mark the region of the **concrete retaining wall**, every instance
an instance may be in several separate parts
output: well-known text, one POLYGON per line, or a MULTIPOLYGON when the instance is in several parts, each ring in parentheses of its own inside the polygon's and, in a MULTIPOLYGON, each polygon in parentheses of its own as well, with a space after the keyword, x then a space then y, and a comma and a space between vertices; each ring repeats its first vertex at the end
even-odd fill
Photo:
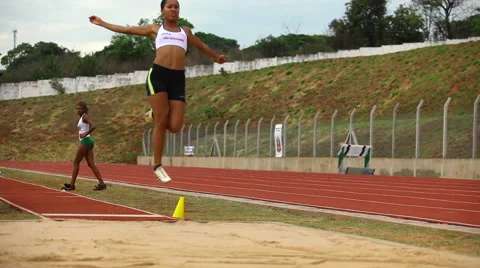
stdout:
MULTIPOLYGON (((221 65, 215 63, 211 65, 194 66, 186 68, 186 77, 192 77, 205 76, 219 74, 221 68, 230 73, 249 71, 291 63, 295 63, 327 59, 367 56, 380 55, 416 49, 425 47, 449 44, 458 44, 473 41, 480 41, 480 37, 466 39, 450 40, 438 42, 408 43, 400 45, 391 45, 379 47, 375 47, 361 48, 357 50, 347 50, 330 53, 320 53, 308 55, 300 55, 292 57, 281 57, 257 59, 249 62, 239 61, 228 63, 221 65)), ((131 73, 108 75, 100 75, 93 77, 62 78, 57 80, 66 87, 66 93, 72 93, 111 88, 145 83, 148 71, 136 71, 131 73)), ((0 100, 18 99, 32 97, 52 95, 58 94, 50 85, 48 80, 42 80, 40 81, 14 83, 4 83, 0 84, 0 100)))
MULTIPOLYGON (((257 158, 227 157, 223 158, 213 157, 172 157, 173 163, 170 162, 170 157, 164 157, 162 163, 166 166, 193 167, 234 169, 261 170, 305 172, 328 173, 338 173, 337 165, 338 163, 338 158, 257 158)), ((373 158, 370 163, 370 167, 376 169, 375 175, 388 175, 403 176, 426 177, 461 179, 480 179, 480 159, 405 159, 373 158)), ((344 159, 344 166, 352 166, 359 167, 363 166, 363 159, 351 158, 344 159)), ((145 156, 139 156, 137 159, 137 164, 142 165, 153 165, 153 157, 145 156)))

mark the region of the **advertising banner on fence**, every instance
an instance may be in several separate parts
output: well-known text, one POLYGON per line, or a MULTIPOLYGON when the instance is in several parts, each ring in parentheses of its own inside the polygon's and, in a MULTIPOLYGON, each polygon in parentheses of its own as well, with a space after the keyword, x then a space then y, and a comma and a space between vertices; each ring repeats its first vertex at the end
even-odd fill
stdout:
POLYGON ((275 152, 276 152, 275 156, 278 157, 283 157, 283 153, 282 134, 282 124, 276 124, 275 127, 274 137, 275 143, 275 152))

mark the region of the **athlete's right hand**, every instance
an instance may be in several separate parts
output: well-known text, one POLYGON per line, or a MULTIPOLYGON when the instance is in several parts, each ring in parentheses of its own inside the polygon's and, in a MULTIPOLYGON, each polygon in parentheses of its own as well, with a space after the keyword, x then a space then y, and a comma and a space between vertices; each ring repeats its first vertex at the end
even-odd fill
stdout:
POLYGON ((102 19, 100 17, 94 16, 90 16, 89 19, 91 23, 97 25, 101 25, 101 23, 103 23, 102 19))
POLYGON ((227 58, 228 57, 224 55, 220 55, 215 59, 215 63, 216 61, 217 63, 222 64, 226 62, 227 58))

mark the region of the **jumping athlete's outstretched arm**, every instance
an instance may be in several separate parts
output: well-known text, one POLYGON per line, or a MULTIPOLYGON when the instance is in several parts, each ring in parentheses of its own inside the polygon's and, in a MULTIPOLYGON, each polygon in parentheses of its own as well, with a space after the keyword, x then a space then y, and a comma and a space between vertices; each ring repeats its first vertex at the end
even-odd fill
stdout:
POLYGON ((219 55, 213 50, 204 43, 197 37, 193 34, 190 28, 188 27, 183 26, 183 28, 187 34, 188 40, 189 43, 194 46, 201 50, 203 53, 209 56, 214 59, 214 61, 220 64, 222 64, 227 60, 227 56, 223 55, 219 55))
POLYGON ((156 34, 158 30, 158 25, 133 26, 124 26, 107 23, 97 16, 90 16, 89 19, 91 23, 105 28, 112 31, 119 33, 131 35, 146 36, 156 37, 156 34))

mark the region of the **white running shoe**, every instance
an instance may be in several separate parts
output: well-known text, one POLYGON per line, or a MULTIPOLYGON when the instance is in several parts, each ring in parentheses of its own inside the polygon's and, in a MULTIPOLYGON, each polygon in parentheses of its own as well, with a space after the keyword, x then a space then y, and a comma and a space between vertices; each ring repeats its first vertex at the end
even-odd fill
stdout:
POLYGON ((161 165, 160 167, 153 171, 159 180, 163 183, 167 183, 171 181, 171 179, 167 173, 165 171, 161 165))

